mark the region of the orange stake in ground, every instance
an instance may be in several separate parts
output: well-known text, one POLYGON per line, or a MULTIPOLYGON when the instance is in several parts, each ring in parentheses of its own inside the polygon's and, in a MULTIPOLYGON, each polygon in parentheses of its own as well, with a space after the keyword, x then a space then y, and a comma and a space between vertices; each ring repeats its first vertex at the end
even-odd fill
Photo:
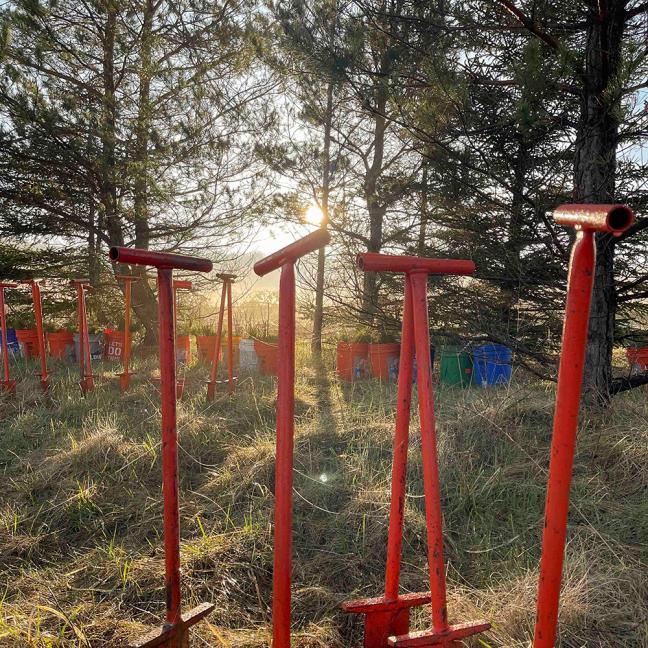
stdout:
POLYGON ((120 380, 120 389, 123 393, 128 390, 130 382, 130 376, 133 375, 129 370, 130 355, 131 349, 131 335, 130 331, 131 323, 132 282, 139 280, 139 277, 130 275, 118 275, 115 279, 124 283, 124 296, 125 302, 124 325, 124 343, 122 355, 122 372, 119 376, 120 380))
MULTIPOLYGON (((174 329, 177 335, 177 312, 178 298, 177 294, 179 290, 192 290, 192 282, 187 280, 173 280, 173 313, 174 329)), ((185 382, 184 376, 177 379, 177 397, 181 398, 183 394, 185 382)), ((189 362, 189 354, 190 352, 187 346, 184 350, 187 355, 186 362, 189 362)), ((177 346, 177 339, 176 344, 177 346)))
POLYGON ((70 281, 71 285, 75 286, 77 291, 77 301, 79 336, 79 369, 80 379, 79 384, 84 395, 88 391, 94 389, 94 377, 92 373, 91 351, 90 348, 86 306, 86 291, 92 290, 88 279, 77 279, 70 281))
POLYGON ((16 288, 18 284, 8 283, 0 283, 0 321, 2 340, 3 377, 1 383, 2 389, 10 393, 15 393, 16 389, 16 381, 10 378, 9 367, 9 361, 8 338, 6 324, 5 299, 4 291, 8 288, 16 288))
POLYGON ((397 398, 396 427, 394 441, 390 512, 387 543, 387 559, 384 594, 380 597, 350 601, 343 604, 343 611, 365 615, 364 648, 458 646, 460 640, 490 629, 490 624, 484 620, 452 625, 448 621, 440 485, 439 480, 428 317, 427 282, 428 274, 471 275, 475 269, 473 261, 384 255, 376 253, 358 254, 357 263, 360 270, 378 272, 396 272, 405 274, 405 292, 397 398), (427 536, 427 551, 430 591, 400 595, 399 591, 402 539, 405 505, 407 460, 414 353, 416 353, 420 427, 427 536), (417 632, 409 632, 410 608, 431 602, 432 629, 417 632))
POLYGON ((29 285, 31 289, 34 311, 37 336, 37 342, 39 354, 41 370, 39 375, 42 391, 47 392, 49 388, 49 381, 46 354, 45 345, 45 338, 42 314, 42 304, 40 286, 36 280, 22 280, 18 283, 29 285))
POLYGON ((233 321, 232 318, 232 284, 236 276, 232 274, 219 274, 218 276, 223 282, 214 351, 212 359, 211 377, 207 384, 207 400, 212 401, 217 387, 218 363, 220 355, 222 330, 224 316, 225 304, 227 299, 228 338, 227 343, 228 390, 230 394, 234 392, 235 388, 235 378, 233 375, 233 355, 232 332, 233 321))

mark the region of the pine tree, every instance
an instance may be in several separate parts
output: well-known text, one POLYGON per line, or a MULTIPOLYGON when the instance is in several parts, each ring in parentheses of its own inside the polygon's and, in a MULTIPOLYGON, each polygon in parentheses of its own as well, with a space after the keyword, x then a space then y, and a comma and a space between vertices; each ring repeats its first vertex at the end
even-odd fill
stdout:
MULTIPOLYGON (((253 217, 259 170, 252 167, 250 131, 262 126, 268 112, 256 105, 267 91, 267 80, 261 75, 252 78, 241 73, 255 55, 248 34, 251 25, 250 6, 245 2, 216 4, 202 0, 152 3, 147 0, 108 0, 91 4, 63 0, 45 5, 29 0, 21 0, 3 11, 2 76, 0 96, 3 124, 0 139, 4 175, 0 201, 5 216, 2 229, 5 233, 62 237, 74 244, 87 240, 90 274, 97 276, 96 265, 110 245, 161 246, 169 250, 203 249, 204 240, 231 241, 253 217)), ((147 281, 134 283, 134 307, 151 341, 157 329, 155 296, 147 281)), ((116 272, 144 272, 137 269, 114 268, 116 272)))

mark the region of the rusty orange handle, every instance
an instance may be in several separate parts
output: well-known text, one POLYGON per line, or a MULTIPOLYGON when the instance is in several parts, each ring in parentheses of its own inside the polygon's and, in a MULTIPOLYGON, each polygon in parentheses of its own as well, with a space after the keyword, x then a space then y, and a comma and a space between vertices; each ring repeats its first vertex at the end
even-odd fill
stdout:
POLYGON ((276 269, 290 262, 294 262, 301 257, 322 247, 329 243, 330 239, 330 234, 326 231, 320 229, 304 237, 268 256, 257 262, 254 266, 254 272, 259 276, 263 276, 276 269))
POLYGON ((356 258, 358 268, 364 271, 387 272, 405 272, 421 271, 432 274, 470 275, 475 272, 475 263, 469 260, 447 259, 438 259, 421 257, 394 255, 389 255, 378 253, 359 253, 356 258))
POLYGON ((621 234, 636 222, 634 213, 628 206, 621 204, 564 204, 554 210, 554 221, 561 225, 575 227, 579 229, 587 229, 595 231, 611 233, 617 236, 621 234))
POLYGON ((203 272, 210 272, 214 266, 210 260, 194 257, 169 253, 123 247, 112 247, 109 252, 109 258, 113 261, 120 263, 139 265, 153 266, 158 268, 175 269, 182 269, 203 272))

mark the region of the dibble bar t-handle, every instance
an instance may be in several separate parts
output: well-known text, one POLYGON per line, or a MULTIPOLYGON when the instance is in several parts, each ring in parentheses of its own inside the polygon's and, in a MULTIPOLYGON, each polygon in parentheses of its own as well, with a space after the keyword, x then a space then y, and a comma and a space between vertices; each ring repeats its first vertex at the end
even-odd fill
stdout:
POLYGON ((182 269, 203 272, 211 272, 213 263, 209 260, 167 253, 113 246, 108 253, 112 262, 134 265, 154 266, 157 270, 159 294, 158 298, 161 392, 162 464, 166 607, 166 623, 141 639, 131 644, 131 648, 151 648, 158 645, 167 648, 189 648, 189 629, 210 613, 216 607, 210 603, 202 603, 183 614, 181 607, 179 490, 177 444, 175 335, 175 318, 173 269, 182 269))
POLYGON ((533 648, 554 648, 556 637, 563 562, 566 537, 571 483, 579 413, 585 354, 589 325, 589 316, 596 264, 595 234, 601 233, 619 236, 635 223, 634 213, 627 206, 619 204, 565 204, 554 210, 555 223, 576 229, 569 268, 561 352, 556 395, 549 473, 546 498, 536 620, 533 648))
POLYGON ((275 502, 274 521, 273 594, 272 603, 272 648, 290 648, 291 638, 292 517, 294 406, 295 353, 295 304, 296 298, 295 275, 295 264, 299 258, 326 245, 330 239, 330 234, 324 230, 317 230, 257 262, 253 269, 258 276, 263 276, 277 269, 281 269, 279 293, 279 332, 278 353, 279 357, 276 418, 275 502))
POLYGON ((405 292, 397 396, 396 427, 394 441, 390 512, 384 596, 343 603, 343 611, 365 615, 364 648, 458 646, 459 640, 489 629, 491 624, 484 620, 452 625, 448 623, 442 522, 430 351, 427 292, 428 274, 455 275, 472 275, 475 269, 474 263, 466 260, 436 259, 367 253, 358 255, 357 263, 360 270, 378 272, 397 272, 405 274, 405 292), (422 452, 430 591, 399 596, 399 585, 406 486, 406 473, 414 352, 416 353, 422 452), (410 632, 409 624, 410 608, 431 602, 432 628, 421 632, 410 632))

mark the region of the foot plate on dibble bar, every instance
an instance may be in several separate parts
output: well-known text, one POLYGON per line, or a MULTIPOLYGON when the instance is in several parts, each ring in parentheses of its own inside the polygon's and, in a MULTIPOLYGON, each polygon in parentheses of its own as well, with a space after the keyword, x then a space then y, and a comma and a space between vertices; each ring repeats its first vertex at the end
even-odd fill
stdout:
POLYGON ((134 641, 129 644, 129 648, 153 648, 157 646, 163 646, 171 648, 183 648, 188 645, 188 632, 189 628, 197 623, 208 615, 216 606, 211 603, 203 603, 181 614, 181 623, 173 625, 165 625, 152 631, 140 639, 134 641))
POLYGON ((389 637, 395 635, 404 635, 409 632, 410 608, 430 603, 432 593, 427 592, 404 594, 395 599, 387 599, 380 597, 354 600, 342 603, 342 611, 349 613, 365 614, 364 627, 364 648, 385 648, 389 637))
POLYGON ((446 647, 453 646, 453 642, 457 641, 482 632, 486 631, 492 627, 490 623, 484 620, 471 622, 449 626, 447 630, 443 631, 428 630, 409 633, 407 634, 389 637, 388 641, 388 645, 394 648, 427 648, 446 647))

